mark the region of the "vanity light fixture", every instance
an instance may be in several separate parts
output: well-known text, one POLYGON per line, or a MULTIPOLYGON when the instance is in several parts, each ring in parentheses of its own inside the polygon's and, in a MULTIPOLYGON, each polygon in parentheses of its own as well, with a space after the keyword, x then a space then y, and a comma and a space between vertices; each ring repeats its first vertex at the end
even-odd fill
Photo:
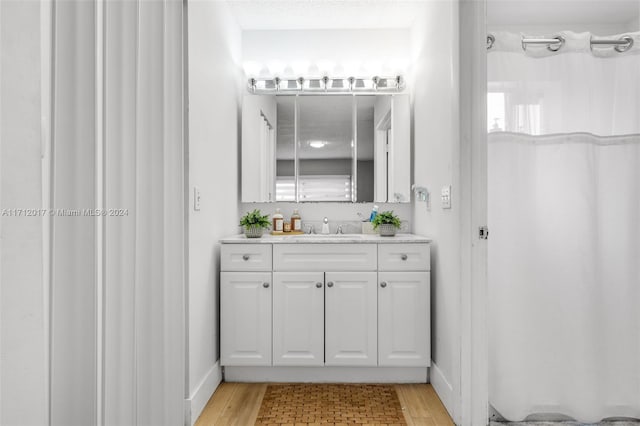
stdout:
POLYGON ((406 88, 405 81, 402 75, 383 77, 375 76, 371 78, 357 77, 334 77, 332 78, 327 76, 306 78, 300 77, 296 79, 275 77, 269 78, 250 78, 248 81, 248 91, 253 94, 286 94, 315 93, 328 93, 335 94, 342 93, 379 93, 383 92, 400 93, 406 88))

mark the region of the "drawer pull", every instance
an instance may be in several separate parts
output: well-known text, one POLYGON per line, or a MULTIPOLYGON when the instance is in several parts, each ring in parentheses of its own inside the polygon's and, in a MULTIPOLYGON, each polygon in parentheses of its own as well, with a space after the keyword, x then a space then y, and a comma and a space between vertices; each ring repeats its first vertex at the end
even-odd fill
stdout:
POLYGON ((263 285, 264 288, 269 288, 270 284, 268 282, 264 282, 263 285))
POLYGON ((387 286, 387 282, 384 282, 384 281, 380 283, 380 285, 383 289, 384 288, 387 286))
POLYGON ((242 258, 244 261, 248 261, 250 259, 250 255, 246 254, 245 253, 242 257, 242 258))
POLYGON ((409 258, 408 257, 407 254, 402 254, 401 257, 402 260, 405 261, 409 258))
POLYGON ((327 287, 331 288, 332 286, 333 288, 334 283, 330 281, 327 283, 327 287))
POLYGON ((316 285, 317 288, 322 288, 323 284, 321 282, 317 282, 316 285))

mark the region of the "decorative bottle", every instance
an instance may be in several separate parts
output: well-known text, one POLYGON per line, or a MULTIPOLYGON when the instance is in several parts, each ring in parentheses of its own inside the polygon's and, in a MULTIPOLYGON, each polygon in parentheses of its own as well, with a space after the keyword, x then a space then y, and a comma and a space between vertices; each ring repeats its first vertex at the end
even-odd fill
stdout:
POLYGON ((283 232, 283 228, 284 220, 283 216, 281 213, 279 208, 277 208, 275 213, 273 214, 272 218, 273 222, 273 226, 272 228, 274 232, 283 232))

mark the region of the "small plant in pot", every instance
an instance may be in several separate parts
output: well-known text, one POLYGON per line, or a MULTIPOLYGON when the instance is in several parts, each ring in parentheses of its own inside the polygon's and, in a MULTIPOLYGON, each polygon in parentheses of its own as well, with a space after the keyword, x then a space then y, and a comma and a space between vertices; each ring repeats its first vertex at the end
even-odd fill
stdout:
POLYGON ((264 229, 268 229, 270 227, 271 223, 268 215, 263 215, 259 209, 255 209, 242 217, 240 221, 240 225, 244 226, 246 238, 259 238, 262 236, 264 229))
POLYGON ((394 215, 392 211, 385 211, 377 214, 372 222, 374 229, 378 229, 381 236, 393 236, 396 234, 396 230, 401 227, 401 222, 398 216, 394 215))

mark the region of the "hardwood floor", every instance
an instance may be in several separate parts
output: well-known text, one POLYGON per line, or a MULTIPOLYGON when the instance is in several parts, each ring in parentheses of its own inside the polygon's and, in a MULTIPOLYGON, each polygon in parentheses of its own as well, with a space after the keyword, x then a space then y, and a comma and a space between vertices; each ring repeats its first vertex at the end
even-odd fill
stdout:
MULTIPOLYGON (((268 384, 226 383, 222 383, 211 398, 197 421, 195 426, 246 426, 253 425, 257 416, 264 395, 268 384)), ((450 426, 454 425, 445 408, 430 384, 400 384, 395 386, 408 426, 450 426)))

